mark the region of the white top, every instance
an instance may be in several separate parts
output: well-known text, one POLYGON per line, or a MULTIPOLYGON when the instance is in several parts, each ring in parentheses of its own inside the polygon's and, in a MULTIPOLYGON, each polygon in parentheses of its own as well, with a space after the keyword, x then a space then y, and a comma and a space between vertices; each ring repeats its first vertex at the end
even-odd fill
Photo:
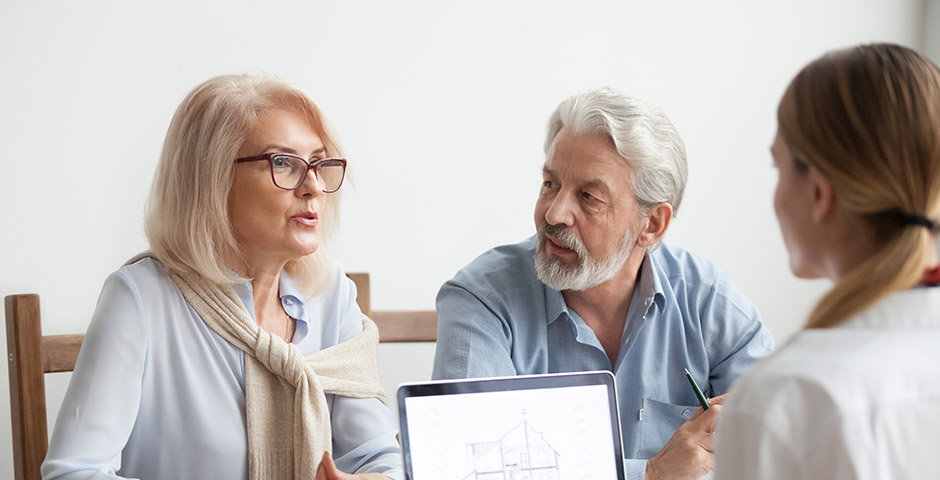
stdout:
MULTIPOLYGON (((247 446, 245 404, 244 353, 211 330, 193 310, 159 263, 148 257, 113 273, 105 282, 55 426, 47 457, 41 470, 45 479, 222 479, 247 479, 247 446)), ((396 479, 403 478, 395 417, 378 399, 357 399, 327 395, 333 430, 333 452, 338 468, 347 472, 379 472, 396 479)), ((293 340, 306 356, 352 337, 362 330, 355 286, 336 264, 332 264, 329 287, 320 296, 307 300, 284 272, 280 278, 279 293, 284 310, 297 321, 293 340)), ((236 286, 236 291, 254 319, 251 285, 247 282, 236 286)))
POLYGON ((717 479, 881 479, 940 479, 940 286, 896 292, 838 328, 803 331, 777 353, 759 363, 733 387, 719 417, 715 438, 717 479))

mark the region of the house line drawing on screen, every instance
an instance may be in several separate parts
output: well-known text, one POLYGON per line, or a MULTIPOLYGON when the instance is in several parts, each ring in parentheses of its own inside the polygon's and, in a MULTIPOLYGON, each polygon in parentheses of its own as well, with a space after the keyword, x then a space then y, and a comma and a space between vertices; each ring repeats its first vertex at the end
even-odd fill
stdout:
POLYGON ((620 444, 614 380, 610 372, 581 372, 574 374, 556 374, 433 382, 404 385, 398 388, 406 475, 416 480, 560 480, 564 479, 599 480, 624 479, 620 444))
POLYGON ((529 422, 524 408, 521 413, 522 421, 497 440, 468 443, 467 446, 474 470, 463 479, 465 480, 560 480, 558 458, 560 454, 544 437, 543 433, 529 422))

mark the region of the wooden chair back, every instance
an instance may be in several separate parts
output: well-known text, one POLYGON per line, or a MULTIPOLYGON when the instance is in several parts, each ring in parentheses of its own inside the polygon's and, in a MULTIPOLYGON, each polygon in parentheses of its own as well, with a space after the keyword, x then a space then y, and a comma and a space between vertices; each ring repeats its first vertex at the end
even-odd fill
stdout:
POLYGON ((361 311, 375 321, 379 329, 381 342, 435 342, 437 331, 437 318, 435 310, 417 310, 407 311, 385 310, 371 310, 371 298, 370 279, 368 273, 347 273, 348 277, 355 283, 358 291, 357 300, 361 311))
MULTIPOLYGON (((5 296, 6 332, 9 366, 10 403, 13 442, 14 480, 40 480, 40 469, 48 447, 48 435, 44 373, 69 372, 73 370, 85 334, 57 335, 42 336, 39 296, 34 293, 5 296)), ((349 277, 356 283, 358 292, 357 299, 360 309, 377 323, 381 342, 436 342, 436 314, 433 310, 417 311, 373 311, 371 307, 369 273, 348 273, 349 277)))

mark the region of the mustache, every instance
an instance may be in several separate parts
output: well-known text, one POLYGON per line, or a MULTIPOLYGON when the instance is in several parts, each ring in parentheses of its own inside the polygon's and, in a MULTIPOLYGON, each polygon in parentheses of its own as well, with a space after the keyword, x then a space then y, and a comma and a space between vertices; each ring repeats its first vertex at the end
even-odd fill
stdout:
POLYGON ((569 229, 562 225, 557 225, 549 224, 543 220, 539 226, 538 233, 544 238, 545 235, 551 236, 556 243, 562 244, 563 247, 573 250, 579 254, 586 253, 584 245, 578 237, 569 229))

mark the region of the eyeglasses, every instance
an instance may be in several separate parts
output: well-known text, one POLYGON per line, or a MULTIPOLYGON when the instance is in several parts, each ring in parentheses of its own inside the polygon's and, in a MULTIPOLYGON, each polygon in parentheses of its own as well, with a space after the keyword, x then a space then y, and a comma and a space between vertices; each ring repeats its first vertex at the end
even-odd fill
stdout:
POLYGON ((266 160, 269 165, 273 183, 279 188, 287 190, 295 190, 303 184, 309 169, 313 169, 316 177, 323 189, 323 193, 332 193, 337 191, 341 186, 344 178, 347 161, 341 158, 332 158, 318 159, 308 162, 304 159, 296 155, 284 153, 266 153, 258 155, 236 159, 234 163, 239 163, 266 160))

